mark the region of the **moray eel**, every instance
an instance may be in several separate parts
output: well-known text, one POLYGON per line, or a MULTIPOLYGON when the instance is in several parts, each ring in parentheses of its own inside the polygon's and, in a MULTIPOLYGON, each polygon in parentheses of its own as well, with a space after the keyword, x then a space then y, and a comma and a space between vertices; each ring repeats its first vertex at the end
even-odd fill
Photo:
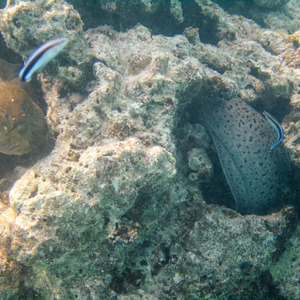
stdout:
POLYGON ((277 133, 263 117, 255 110, 243 101, 239 99, 234 99, 220 105, 210 106, 203 108, 204 112, 202 117, 205 125, 209 129, 218 153, 222 168, 234 198, 236 206, 236 210, 242 214, 253 214, 262 215, 267 213, 277 207, 276 197, 279 191, 279 185, 285 175, 287 162, 282 145, 279 145, 270 152, 270 146, 275 144, 277 139, 277 133))
POLYGON ((39 106, 33 102, 25 91, 20 87, 14 84, 8 82, 4 82, 0 77, 0 152, 9 155, 22 155, 30 152, 38 148, 44 143, 47 135, 47 127, 45 118, 43 113, 39 106))

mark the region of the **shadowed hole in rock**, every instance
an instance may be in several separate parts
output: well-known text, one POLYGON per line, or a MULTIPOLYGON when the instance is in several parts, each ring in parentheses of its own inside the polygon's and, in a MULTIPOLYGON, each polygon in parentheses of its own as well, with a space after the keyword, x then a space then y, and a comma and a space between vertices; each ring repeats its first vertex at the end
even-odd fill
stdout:
MULTIPOLYGON (((202 193, 207 204, 214 204, 230 208, 235 209, 234 200, 224 174, 215 148, 210 137, 210 146, 205 150, 208 156, 213 165, 213 172, 212 177, 208 180, 196 180, 192 182, 189 179, 189 175, 194 171, 189 168, 188 161, 188 152, 197 147, 201 148, 201 141, 197 142, 193 136, 186 136, 187 132, 186 130, 182 130, 182 128, 187 128, 188 125, 201 123, 199 109, 200 111, 199 97, 196 97, 190 104, 185 107, 178 117, 178 122, 174 130, 174 135, 176 136, 177 144, 176 142, 177 154, 176 160, 177 162, 177 169, 186 179, 189 186, 188 190, 193 190, 196 188, 200 194, 202 193)), ((205 100, 201 99, 202 103, 206 101, 210 101, 209 99, 205 100)))
POLYGON ((122 293, 126 293, 138 290, 139 287, 143 284, 145 279, 145 275, 139 270, 133 270, 129 268, 127 268, 120 274, 116 274, 113 278, 111 282, 110 287, 116 292, 121 294, 122 293))
POLYGON ((143 25, 150 29, 153 34, 162 34, 166 36, 173 36, 177 34, 182 34, 185 29, 191 26, 199 29, 200 40, 205 43, 216 45, 220 41, 218 24, 218 20, 215 16, 211 16, 193 1, 187 0, 181 0, 181 6, 184 19, 181 21, 177 20, 171 12, 171 1, 162 1, 152 13, 146 5, 132 1, 121 1, 104 4, 99 2, 82 1, 70 1, 79 12, 85 25, 85 29, 92 28, 102 25, 110 25, 117 31, 125 31, 139 24, 143 25), (101 14, 101 19, 95 17, 101 14))
POLYGON ((5 59, 7 62, 12 63, 16 63, 22 65, 23 63, 23 61, 20 55, 16 54, 15 52, 8 48, 7 47, 3 37, 1 33, 0 34, 0 58, 5 59))

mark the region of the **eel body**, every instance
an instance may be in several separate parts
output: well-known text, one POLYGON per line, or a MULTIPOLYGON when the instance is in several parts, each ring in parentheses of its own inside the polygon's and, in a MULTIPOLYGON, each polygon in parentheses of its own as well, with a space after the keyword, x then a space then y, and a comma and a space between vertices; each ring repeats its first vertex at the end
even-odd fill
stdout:
POLYGON ((234 99, 217 106, 211 106, 202 113, 202 117, 211 134, 218 153, 222 168, 234 198, 236 206, 236 210, 242 214, 255 214, 262 215, 267 213, 277 206, 276 200, 279 189, 280 183, 285 175, 285 168, 286 162, 283 145, 280 145, 270 152, 270 146, 276 142, 277 138, 277 134, 264 118, 255 110, 243 101, 239 99, 234 99))

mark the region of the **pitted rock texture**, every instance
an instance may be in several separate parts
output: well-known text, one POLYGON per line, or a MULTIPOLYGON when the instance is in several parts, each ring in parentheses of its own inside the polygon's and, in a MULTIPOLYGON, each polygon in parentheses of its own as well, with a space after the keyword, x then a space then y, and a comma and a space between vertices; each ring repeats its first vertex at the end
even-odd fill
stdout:
MULTIPOLYGON (((214 299, 218 298, 228 299, 237 295, 242 298, 260 299, 265 292, 273 289, 271 277, 268 273, 281 239, 286 235, 286 231, 294 217, 293 212, 288 209, 279 213, 260 218, 252 216, 241 217, 229 210, 219 208, 215 210, 210 208, 202 211, 202 216, 196 221, 188 234, 184 250, 179 254, 171 249, 169 255, 176 258, 177 264, 171 263, 159 273, 156 279, 157 285, 168 291, 170 295, 200 299, 204 297, 214 299), (230 276, 224 282, 225 275, 229 270, 230 276), (242 291, 239 280, 243 280, 242 291)), ((272 297, 277 297, 276 291, 272 297)))
MULTIPOLYGON (((1 297, 18 297, 25 293, 28 297, 42 299, 130 299, 170 299, 177 296, 225 298, 238 295, 247 296, 255 290, 255 299, 264 298, 278 287, 272 280, 269 270, 273 262, 284 249, 287 238, 292 233, 295 216, 291 208, 266 217, 251 216, 243 217, 229 209, 207 204, 201 185, 187 178, 195 166, 188 163, 188 153, 194 149, 203 149, 208 157, 215 154, 206 130, 199 123, 197 112, 199 104, 214 99, 226 101, 237 95, 258 107, 269 107, 270 112, 279 112, 280 122, 285 115, 289 100, 295 94, 299 79, 292 68, 284 63, 280 54, 293 44, 280 33, 264 29, 246 18, 229 14, 212 2, 190 1, 192 8, 203 16, 208 27, 215 24, 211 38, 196 26, 202 22, 189 23, 183 34, 170 37, 152 34, 145 26, 138 26, 123 32, 104 26, 86 30, 84 36, 93 65, 88 68, 68 64, 69 60, 80 58, 83 51, 81 36, 78 44, 71 42, 59 61, 71 72, 48 73, 45 69, 39 77, 48 106, 47 122, 57 138, 54 150, 25 173, 12 189, 8 198, 1 199, 0 222, 0 239, 1 297), (89 84, 80 80, 77 72, 83 74, 89 84), (94 79, 88 79, 93 70, 94 79)), ((40 4, 40 16, 46 16, 51 7, 69 6, 63 1, 27 2, 16 1, 6 13, 18 14, 24 4, 30 10, 40 4)), ((8 21, 4 29, 8 46, 14 42, 13 21, 8 21)), ((29 53, 30 38, 24 33, 20 38, 26 47, 17 49, 24 57, 29 53)), ((42 29, 20 13, 19 18, 33 33, 42 29)), ((59 33, 69 36, 62 17, 58 23, 59 33)), ((216 179, 214 174, 205 178, 209 185, 216 179)), ((52 22, 47 23, 44 33, 55 27, 52 22)))
MULTIPOLYGON (((9 198, 11 208, 3 209, 1 216, 1 241, 10 238, 5 234, 10 232, 12 239, 7 241, 5 245, 10 244, 9 248, 15 259, 24 266, 31 268, 31 275, 27 276, 26 285, 33 286, 35 290, 45 297, 53 292, 53 290, 44 290, 44 284, 47 277, 59 291, 59 295, 66 297, 74 297, 71 290, 77 288, 82 289, 85 282, 80 280, 69 285, 73 280, 75 273, 92 278, 101 270, 102 274, 97 280, 108 282, 103 284, 107 289, 111 277, 110 273, 116 268, 121 270, 126 258, 123 248, 127 244, 122 239, 115 245, 110 240, 110 233, 115 229, 116 223, 124 214, 132 209, 143 193, 147 192, 151 194, 147 201, 153 202, 160 207, 164 207, 167 203, 159 203, 154 199, 161 199, 175 173, 175 161, 171 154, 160 147, 145 148, 137 139, 129 139, 123 142, 118 142, 100 146, 94 146, 78 151, 75 159, 71 149, 64 146, 64 150, 56 151, 29 170, 17 183, 11 191, 9 198), (69 287, 62 293, 63 287, 68 282, 69 287)), ((3 261, 2 271, 9 270, 3 261)))
POLYGON ((299 277, 300 271, 300 259, 299 255, 300 249, 300 227, 298 226, 296 230, 288 241, 287 246, 284 252, 276 263, 272 265, 270 271, 273 277, 276 284, 279 288, 282 295, 289 299, 296 299, 300 297, 300 281, 299 277))

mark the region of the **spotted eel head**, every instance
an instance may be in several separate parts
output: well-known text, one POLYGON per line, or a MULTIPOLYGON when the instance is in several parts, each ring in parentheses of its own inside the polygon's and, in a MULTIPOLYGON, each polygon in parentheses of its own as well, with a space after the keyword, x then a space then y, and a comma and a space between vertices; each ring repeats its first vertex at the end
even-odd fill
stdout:
POLYGON ((11 83, 5 82, 1 80, 0 83, 0 152, 5 154, 14 155, 20 155, 28 153, 37 148, 40 144, 44 142, 47 130, 45 118, 40 108, 33 102, 25 91, 20 87, 11 83))

